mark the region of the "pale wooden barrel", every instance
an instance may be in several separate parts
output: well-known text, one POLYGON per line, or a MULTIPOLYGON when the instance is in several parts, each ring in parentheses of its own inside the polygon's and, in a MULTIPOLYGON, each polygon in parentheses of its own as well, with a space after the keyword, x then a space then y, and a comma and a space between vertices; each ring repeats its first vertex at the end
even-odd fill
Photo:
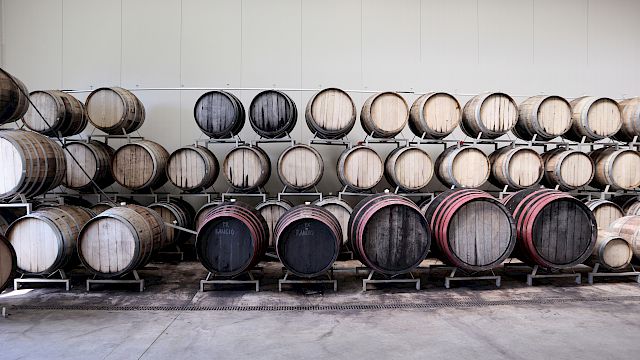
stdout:
POLYGON ((518 109, 518 120, 513 130, 514 135, 525 140, 531 140, 535 134, 537 140, 550 140, 556 137, 564 135, 571 128, 571 106, 567 100, 559 96, 540 95, 527 98, 521 103, 518 109))
POLYGON ((337 167, 338 178, 343 185, 356 190, 367 190, 376 186, 382 179, 384 172, 384 165, 380 157, 375 150, 367 146, 359 145, 346 150, 342 152, 338 160, 337 167))
POLYGON ((2 69, 0 69, 0 125, 3 124, 16 121, 23 117, 29 108, 28 95, 28 91, 25 85, 18 79, 2 69))
POLYGON ((346 202, 337 197, 331 196, 323 197, 323 200, 318 200, 313 203, 315 205, 323 208, 327 210, 334 215, 340 224, 342 230, 343 236, 343 247, 346 247, 348 242, 348 227, 349 219, 353 210, 351 206, 346 202))
POLYGON ((633 259, 633 252, 631 246, 627 240, 620 236, 612 234, 607 231, 598 232, 598 237, 591 257, 588 259, 591 264, 599 263, 607 269, 615 271, 626 269, 633 259))
POLYGON ((288 95, 283 92, 274 90, 266 90, 256 95, 252 101, 249 108, 249 117, 250 125, 258 135, 267 138, 280 138, 285 136, 293 130, 297 121, 297 109, 294 101, 288 95))
POLYGON ((614 203, 610 201, 602 199, 595 199, 584 202, 593 213, 596 219, 596 223, 599 229, 606 230, 612 222, 626 215, 625 214, 621 207, 614 203))
POLYGON ((83 131, 86 127, 88 123, 88 118, 83 104, 77 99, 71 95, 61 91, 55 90, 41 90, 30 93, 30 100, 36 107, 40 114, 31 105, 24 116, 23 121, 26 127, 32 130, 48 136, 60 136, 65 137, 75 135, 83 131))
POLYGON ((621 218, 616 220, 609 225, 608 233, 624 238, 631 246, 633 252, 636 257, 640 259, 640 216, 634 215, 630 216, 625 216, 621 218))
POLYGON ((155 252, 169 244, 167 238, 166 228, 163 220, 158 213, 148 208, 136 205, 118 206, 107 210, 90 220, 82 229, 78 237, 78 256, 89 272, 99 276, 108 278, 121 276, 142 267, 148 263, 155 252))
MULTIPOLYGON (((161 201, 150 204, 148 208, 157 212, 165 223, 173 224, 183 228, 192 229, 194 225, 195 211, 191 205, 182 199, 176 198, 171 198, 167 201, 161 201)), ((169 244, 181 244, 188 240, 192 234, 166 225, 166 227, 167 240, 169 244)))
POLYGON ((490 154, 489 159, 491 163, 491 175, 489 179, 493 185, 501 188, 507 186, 511 189, 519 190, 534 186, 539 183, 543 175, 544 164, 542 159, 536 151, 528 147, 511 147, 507 146, 499 149, 490 154))
POLYGON ((267 223, 269 231, 269 247, 275 247, 274 230, 275 226, 280 218, 285 212, 293 207, 293 205, 287 201, 283 200, 271 199, 267 199, 267 200, 256 205, 256 209, 263 217, 267 223))
POLYGON ((77 206, 65 205, 42 208, 18 219, 8 228, 6 236, 16 251, 18 271, 25 274, 50 274, 58 270, 77 264, 76 251, 76 239, 83 226, 95 215, 91 210, 77 206))
POLYGON ((0 233, 0 293, 11 284, 11 281, 15 276, 17 265, 16 253, 9 241, 0 233))
POLYGON ((629 142, 633 141, 634 137, 636 136, 640 137, 640 96, 635 98, 627 99, 623 100, 618 103, 621 116, 621 122, 622 122, 620 130, 613 136, 614 139, 620 141, 629 142))
POLYGON ((449 187, 474 188, 481 186, 487 181, 490 175, 490 162, 487 156, 480 149, 469 146, 458 147, 452 146, 443 151, 436 160, 435 165, 435 173, 440 182, 449 187))
POLYGON ((94 140, 86 142, 81 141, 73 142, 68 142, 64 147, 67 151, 65 152, 66 162, 66 172, 63 184, 66 188, 82 191, 94 190, 93 182, 101 189, 110 186, 114 181, 111 171, 111 159, 115 150, 105 143, 94 140))
POLYGON ((628 149, 617 149, 614 147, 606 147, 592 151, 589 155, 595 163, 595 174, 592 182, 592 186, 603 189, 609 184, 611 190, 631 190, 640 187, 640 152, 628 149))
POLYGON ((288 148, 283 151, 278 160, 277 167, 278 175, 283 184, 292 189, 300 191, 314 187, 322 178, 324 170, 324 163, 322 157, 318 151, 310 146, 302 144, 298 144, 288 148))
POLYGON ((618 132, 622 126, 621 115, 618 105, 615 100, 607 98, 601 98, 590 96, 586 96, 572 100, 570 103, 572 107, 572 124, 570 130, 565 133, 564 137, 570 140, 581 142, 583 136, 586 136, 586 140, 598 140, 612 136, 618 132))
POLYGON ((368 98, 363 105, 360 116, 361 125, 367 134, 377 138, 392 138, 401 132, 407 124, 409 117, 409 108, 405 99, 399 94, 392 92, 382 92, 384 93, 375 94, 368 98))
POLYGON ((223 162, 222 171, 225 178, 233 188, 247 191, 257 189, 265 185, 270 176, 271 170, 271 162, 265 151, 255 146, 247 146, 243 145, 233 149, 228 153, 223 162))
POLYGON ((233 94, 220 90, 213 90, 202 95, 196 102, 194 109, 194 117, 197 124, 204 133, 212 138, 228 138, 238 134, 243 128, 245 120, 245 110, 240 100, 233 94))
POLYGON ((447 93, 439 92, 432 92, 423 95, 416 99, 411 107, 409 117, 409 127, 416 136, 432 139, 441 139, 452 133, 460 124, 462 113, 461 105, 455 97, 447 93))
POLYGON ((131 190, 152 189, 158 188, 165 184, 167 180, 166 171, 166 165, 170 154, 158 143, 148 140, 142 140, 126 144, 118 149, 115 153, 112 160, 112 171, 115 181, 122 186, 131 190))
POLYGON ((120 135, 124 133, 130 133, 140 128, 145 120, 145 108, 138 98, 131 92, 125 89, 118 87, 111 87, 109 88, 100 88, 93 91, 86 99, 86 110, 89 117, 89 121, 97 128, 108 134, 120 135))
POLYGON ((48 138, 37 133, 20 130, 2 130, 0 134, 0 161, 2 168, 0 175, 0 199, 9 199, 19 194, 29 197, 40 195, 60 185, 64 179, 66 167, 65 156, 62 148, 59 144, 48 138))
POLYGON ((335 88, 328 88, 320 91, 313 95, 306 105, 305 117, 308 127, 317 137, 325 139, 335 139, 344 137, 351 131, 355 124, 357 112, 355 105, 351 97, 345 91, 335 88))
POLYGON ((504 93, 484 93, 475 96, 466 103, 463 109, 461 127, 464 133, 470 137, 477 138, 480 133, 482 133, 481 138, 488 139, 493 139, 501 136, 507 133, 516 125, 518 117, 518 110, 517 105, 513 99, 508 95, 504 93))
POLYGON ((426 151, 421 148, 414 146, 408 146, 395 149, 387 156, 385 163, 385 177, 392 186, 400 188, 405 191, 416 191, 426 187, 433 175, 434 170, 434 166, 431 158, 426 151))
POLYGON ((572 190, 586 186, 592 181, 595 170, 595 166, 592 159, 586 154, 580 151, 563 148, 558 148, 548 151, 542 154, 545 169, 542 183, 546 186, 552 188, 559 185, 559 189, 565 191, 572 190))
POLYGON ((214 184, 219 174, 219 164, 214 154, 207 147, 196 145, 191 145, 178 148, 168 159, 166 171, 168 179, 173 185, 184 191, 203 191, 214 184))

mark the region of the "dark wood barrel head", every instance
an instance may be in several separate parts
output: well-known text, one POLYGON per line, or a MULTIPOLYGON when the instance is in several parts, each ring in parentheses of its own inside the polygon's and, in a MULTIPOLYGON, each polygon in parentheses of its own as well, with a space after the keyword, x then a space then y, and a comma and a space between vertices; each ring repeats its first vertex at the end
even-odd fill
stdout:
POLYGON ((197 251, 200 260, 206 268, 212 272, 221 273, 237 273, 241 272, 249 266, 254 254, 254 242, 249 227, 243 222, 238 219, 229 217, 222 217, 208 222, 199 230, 198 240, 196 243, 197 251))
POLYGON ((297 118, 297 109, 295 104, 292 99, 284 93, 276 90, 268 90, 260 93, 253 99, 250 105, 249 116, 250 124, 257 134, 266 138, 279 138, 284 136, 294 128, 297 118))
POLYGON ((277 243, 278 247, 278 254, 281 260, 292 272, 303 275, 308 274, 314 275, 322 272, 332 265, 339 250, 335 237, 329 226, 317 220, 309 218, 305 218, 296 221, 286 227, 282 232, 277 243))
POLYGON ((197 101, 194 108, 194 115, 197 124, 204 133, 213 138, 227 138, 239 132, 242 128, 244 124, 244 109, 240 101, 234 96, 224 91, 218 90, 214 90, 203 94, 197 101))

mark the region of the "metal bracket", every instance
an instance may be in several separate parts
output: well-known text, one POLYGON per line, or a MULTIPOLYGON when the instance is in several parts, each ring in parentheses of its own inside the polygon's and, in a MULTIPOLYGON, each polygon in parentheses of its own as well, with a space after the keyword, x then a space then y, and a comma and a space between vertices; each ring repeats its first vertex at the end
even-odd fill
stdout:
POLYGON ((59 269, 49 275, 45 278, 29 277, 24 277, 24 274, 19 278, 14 279, 14 290, 19 290, 22 284, 28 283, 33 284, 64 284, 66 291, 70 291, 71 286, 70 281, 63 269, 59 269), (49 278, 54 275, 59 273, 60 279, 49 278))
POLYGON ((252 270, 247 271, 232 277, 225 277, 219 276, 209 272, 205 280, 200 280, 199 292, 205 292, 205 285, 239 285, 249 284, 255 286, 255 291, 258 292, 260 291, 260 280, 255 279, 252 273, 252 270), (249 280, 240 280, 237 278, 244 275, 248 275, 249 280))
MULTIPOLYGON (((87 292, 91 291, 91 285, 96 284, 137 284, 139 287, 139 292, 144 292, 144 286, 145 280, 140 278, 136 269, 128 273, 133 275, 134 279, 97 279, 95 278, 86 280, 86 288, 87 292)), ((121 277, 124 277, 129 274, 125 274, 121 277)))
POLYGON ((329 284, 333 285, 333 291, 337 293, 337 280, 333 278, 331 274, 332 270, 327 271, 324 275, 326 275, 328 279, 319 279, 318 277, 314 278, 306 279, 300 278, 296 276, 295 279, 289 279, 289 275, 290 276, 294 277, 295 275, 291 273, 287 270, 283 279, 278 280, 278 284, 279 292, 282 292, 282 284, 301 284, 305 285, 310 284, 329 284))
POLYGON ((581 284, 582 275, 578 273, 549 273, 549 271, 544 274, 538 274, 538 270, 543 270, 537 264, 532 267, 524 264, 515 264, 505 263, 504 267, 506 271, 508 267, 513 269, 515 268, 532 269, 531 273, 527 273, 527 285, 532 286, 534 279, 553 278, 574 278, 576 284, 581 284))
POLYGON ((592 269, 592 271, 588 273, 588 283, 593 286, 594 277, 635 277, 635 281, 640 284, 640 272, 636 270, 634 266, 630 265, 632 271, 624 272, 599 272, 601 263, 596 263, 592 269))
POLYGON ((451 281, 466 281, 485 280, 489 280, 494 281, 497 288, 501 287, 501 276, 497 275, 491 269, 491 275, 481 276, 474 276, 473 274, 469 274, 469 276, 456 276, 459 269, 462 273, 464 271, 457 267, 434 265, 429 265, 430 272, 434 269, 443 269, 450 270, 449 276, 446 276, 444 282, 445 288, 449 289, 451 281))
MULTIPOLYGON (((375 270, 370 270, 369 274, 367 278, 362 280, 362 291, 365 292, 368 290, 368 285, 371 284, 415 284, 415 289, 420 291, 421 285, 421 278, 415 278, 411 272, 407 273, 408 277, 403 279, 394 277, 389 277, 385 275, 381 274, 385 279, 374 279, 375 270)), ((359 269, 356 267, 356 275, 359 269)))

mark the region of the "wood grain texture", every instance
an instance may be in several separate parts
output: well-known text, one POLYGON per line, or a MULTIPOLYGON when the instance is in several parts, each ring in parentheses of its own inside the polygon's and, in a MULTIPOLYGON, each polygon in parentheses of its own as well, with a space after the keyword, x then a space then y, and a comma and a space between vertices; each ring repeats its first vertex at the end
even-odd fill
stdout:
POLYGON ((335 139, 344 137, 350 132, 355 124, 357 112, 355 105, 351 97, 345 91, 335 88, 328 88, 320 91, 313 95, 307 104, 305 112, 305 118, 309 128, 317 137, 325 139, 335 139))
POLYGON ((422 95, 415 100, 411 107, 409 117, 409 126, 412 132, 417 136, 432 139, 441 139, 452 133, 459 125, 462 117, 462 110, 460 104, 455 97, 449 94, 440 92, 433 92, 422 95))
POLYGON ((542 158, 544 163, 544 175, 542 181, 544 185, 550 188, 558 186, 560 190, 567 191, 587 186, 593 178, 595 171, 595 165, 590 157, 586 154, 580 151, 563 148, 557 148, 548 151, 542 154, 542 158))
POLYGON ((22 118, 29 109, 28 95, 29 93, 25 85, 21 81, 4 70, 0 68, 0 125, 7 123, 16 121, 22 118))
POLYGON ((426 151, 421 148, 414 146, 408 146, 395 149, 388 155, 385 161, 385 175, 387 180, 392 186, 397 187, 405 191, 416 191, 425 187, 430 181, 434 172, 434 166, 430 157, 426 151))
POLYGON ((120 135, 138 130, 142 125, 145 119, 145 108, 138 98, 131 92, 125 89, 118 87, 112 87, 108 88, 100 88, 95 90, 87 97, 86 104, 86 109, 90 122, 97 128, 108 134, 120 135))
POLYGON ((249 112, 249 118, 251 126, 257 134, 265 138, 280 138, 285 136, 292 131, 295 126, 297 119, 297 109, 294 101, 288 95, 283 92, 272 90, 268 90, 262 92, 255 96, 250 105, 249 112))
POLYGON ((256 205, 256 209, 263 217, 267 223, 269 230, 269 247, 275 247, 274 229, 276 224, 280 218, 285 212, 293 207, 293 205, 287 201, 274 199, 267 199, 267 200, 256 205))
POLYGON ((35 110, 34 106, 30 106, 23 119, 24 125, 28 128, 32 130, 48 136, 59 136, 66 137, 78 134, 84 130, 88 123, 88 118, 83 104, 70 94, 56 90, 41 90, 30 93, 30 100, 36 106, 38 111, 35 110))
POLYGON ((626 99, 619 102, 618 104, 621 115, 621 129, 612 137, 616 140, 626 142, 632 142, 635 136, 640 136, 640 97, 635 97, 637 98, 626 99))
POLYGON ((67 188, 81 191, 95 190, 92 181, 96 183, 98 187, 102 189, 111 185, 114 181, 111 168, 111 161, 115 150, 105 143, 94 140, 86 142, 67 142, 65 146, 66 170, 65 177, 62 184, 67 188))
POLYGON ((625 216, 612 222, 607 231, 609 234, 621 237, 627 241, 631 246, 632 251, 636 258, 640 258, 640 231, 637 230, 640 228, 640 216, 636 215, 629 216, 625 216))
POLYGON ((118 149, 113 156, 112 161, 112 174, 116 182, 122 186, 131 190, 150 189, 158 188, 165 184, 167 180, 166 169, 169 153, 158 143, 148 140, 142 140, 126 144, 118 149))
POLYGON ((512 147, 508 146, 498 149, 489 155, 489 159, 491 163, 491 175, 489 179, 491 183, 500 188, 507 186, 511 189, 519 190, 537 185, 543 176, 544 166, 543 160, 537 152, 531 148, 525 147, 512 147))
POLYGON ((297 144, 284 150, 278 159, 277 166, 278 175, 283 184, 292 189, 300 191, 312 188, 320 181, 324 172, 324 162, 319 152, 309 145, 297 144))
POLYGON ((610 224, 614 221, 624 216, 625 214, 620 206, 610 201, 602 199, 594 199, 585 202, 585 203, 593 213, 595 217, 597 226, 599 230, 604 230, 608 229, 610 224))
POLYGON ((225 91, 219 90, 213 90, 202 95, 196 102, 194 109, 194 117, 197 124, 204 133, 212 138, 228 138, 238 134, 243 128, 245 120, 245 110, 240 100, 234 95, 225 91))
POLYGON ((407 102, 401 95, 391 92, 386 92, 375 94, 368 98, 363 105, 360 116, 361 125, 367 134, 377 138, 393 138, 402 131, 407 124, 409 117, 409 108, 407 102))
POLYGON ((17 263, 16 254, 13 247, 10 243, 4 236, 0 234, 0 293, 11 284, 11 280, 15 277, 17 267, 17 263))
POLYGON ((346 150, 342 152, 338 160, 337 167, 338 178, 342 184, 356 190, 367 190, 376 186, 381 180, 384 174, 384 165, 380 157, 375 150, 367 146, 359 145, 346 150))
POLYGON ((503 135, 510 131, 516 125, 518 117, 518 110, 517 105, 513 99, 508 95, 503 93, 484 93, 475 96, 466 103, 463 109, 462 117, 461 128, 466 135, 476 138, 482 133, 481 138, 488 139, 493 139, 503 135))
POLYGON ((622 195, 618 195, 614 196, 611 198, 609 200, 619 206, 623 211, 626 214, 633 205, 640 201, 640 197, 638 195, 634 194, 624 194, 622 195))
POLYGON ((612 190, 631 190, 640 187, 640 152, 628 149, 617 149, 614 147, 604 147, 588 153, 595 165, 595 173, 591 185, 597 188, 604 189, 608 184, 612 190))
POLYGON ((111 202, 107 201, 102 201, 104 202, 99 202, 91 206, 91 210, 97 215, 101 213, 114 207, 114 206, 111 202))
POLYGON ((247 191, 255 189, 264 186, 270 177, 271 171, 271 162, 266 152, 258 147, 242 145, 235 148, 228 153, 223 162, 222 169, 226 180, 234 188, 247 191))
POLYGON ((206 218, 207 214, 216 207, 224 203, 220 200, 214 200, 216 201, 212 201, 205 204, 196 211, 195 221, 194 221, 196 230, 202 226, 203 222, 206 218))
POLYGON ((184 191, 204 191, 214 184, 219 174, 220 167, 215 155, 208 148, 198 145, 188 145, 180 148, 173 152, 169 158, 167 163, 166 172, 168 180, 175 186, 184 191))
POLYGON ((453 146, 448 148, 439 155, 435 163, 435 172, 436 176, 440 182, 449 187, 453 186, 463 188, 474 188, 483 185, 488 179, 490 175, 490 162, 488 158, 480 149, 469 146, 459 147, 453 146))
POLYGON ((589 259, 589 263, 594 264, 599 263, 606 269, 614 271, 626 269, 633 259, 633 252, 630 243, 621 236, 614 235, 605 230, 599 233, 592 255, 589 259))
POLYGON ((620 130, 622 123, 620 110, 616 101, 608 98, 601 98, 590 96, 585 96, 572 100, 570 103, 572 107, 572 124, 570 130, 565 133, 564 137, 570 140, 581 142, 583 135, 589 141, 594 141, 613 136, 620 130))
MULTIPOLYGON (((194 225, 195 211, 191 204, 179 198, 171 198, 167 201, 161 201, 150 204, 148 208, 155 211, 162 219, 164 223, 173 224, 183 228, 192 229, 194 225)), ((166 226, 167 242, 171 244, 181 245, 191 238, 191 234, 169 226, 166 226)))
POLYGON ((320 199, 313 203, 315 205, 323 208, 327 210, 334 215, 340 224, 342 230, 343 236, 343 247, 347 246, 348 240, 348 227, 349 219, 353 210, 351 206, 345 201, 333 196, 324 197, 321 201, 320 199))
POLYGON ((571 128, 571 106, 567 100, 559 96, 538 95, 530 97, 523 101, 518 108, 518 120, 513 130, 514 135, 525 140, 531 140, 535 134, 537 140, 550 140, 556 137, 564 135, 571 128))

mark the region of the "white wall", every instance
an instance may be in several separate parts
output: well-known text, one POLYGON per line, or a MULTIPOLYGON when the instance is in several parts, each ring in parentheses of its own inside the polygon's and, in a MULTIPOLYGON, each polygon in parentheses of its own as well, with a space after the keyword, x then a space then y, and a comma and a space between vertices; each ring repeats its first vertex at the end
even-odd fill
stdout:
MULTIPOLYGON (((622 98, 640 94, 640 21, 640 1, 623 0, 270 0, 2 0, 2 66, 25 82, 31 90, 48 88, 87 89, 116 84, 127 88, 146 87, 246 87, 319 88, 331 86, 349 89, 412 90, 418 92, 436 90, 454 92, 463 104, 473 94, 488 90, 500 90, 511 94, 520 102, 525 94, 552 93, 570 98, 585 94, 622 98)), ((201 136, 192 116, 193 105, 201 91, 137 91, 148 111, 148 118, 141 130, 142 135, 160 142, 171 151, 201 136)), ((324 149, 326 177, 321 184, 322 191, 337 191, 334 166, 339 149, 324 149)), ((302 141, 310 137, 302 113, 311 92, 289 92, 301 112, 294 135, 302 141)), ((246 107, 257 91, 238 92, 246 107)), ((282 187, 274 173, 267 189, 275 192, 282 187)), ((269 152, 276 159, 284 145, 271 145, 269 152)), ((361 127, 357 125, 350 138, 363 138, 361 127)), ((355 103, 360 107, 366 96, 354 92, 355 103)), ((255 136, 247 125, 241 136, 250 139, 255 136)), ((215 152, 222 161, 226 147, 215 152)), ((225 190, 224 180, 217 183, 218 190, 225 190)), ((410 103, 417 96, 408 94, 410 103)))

